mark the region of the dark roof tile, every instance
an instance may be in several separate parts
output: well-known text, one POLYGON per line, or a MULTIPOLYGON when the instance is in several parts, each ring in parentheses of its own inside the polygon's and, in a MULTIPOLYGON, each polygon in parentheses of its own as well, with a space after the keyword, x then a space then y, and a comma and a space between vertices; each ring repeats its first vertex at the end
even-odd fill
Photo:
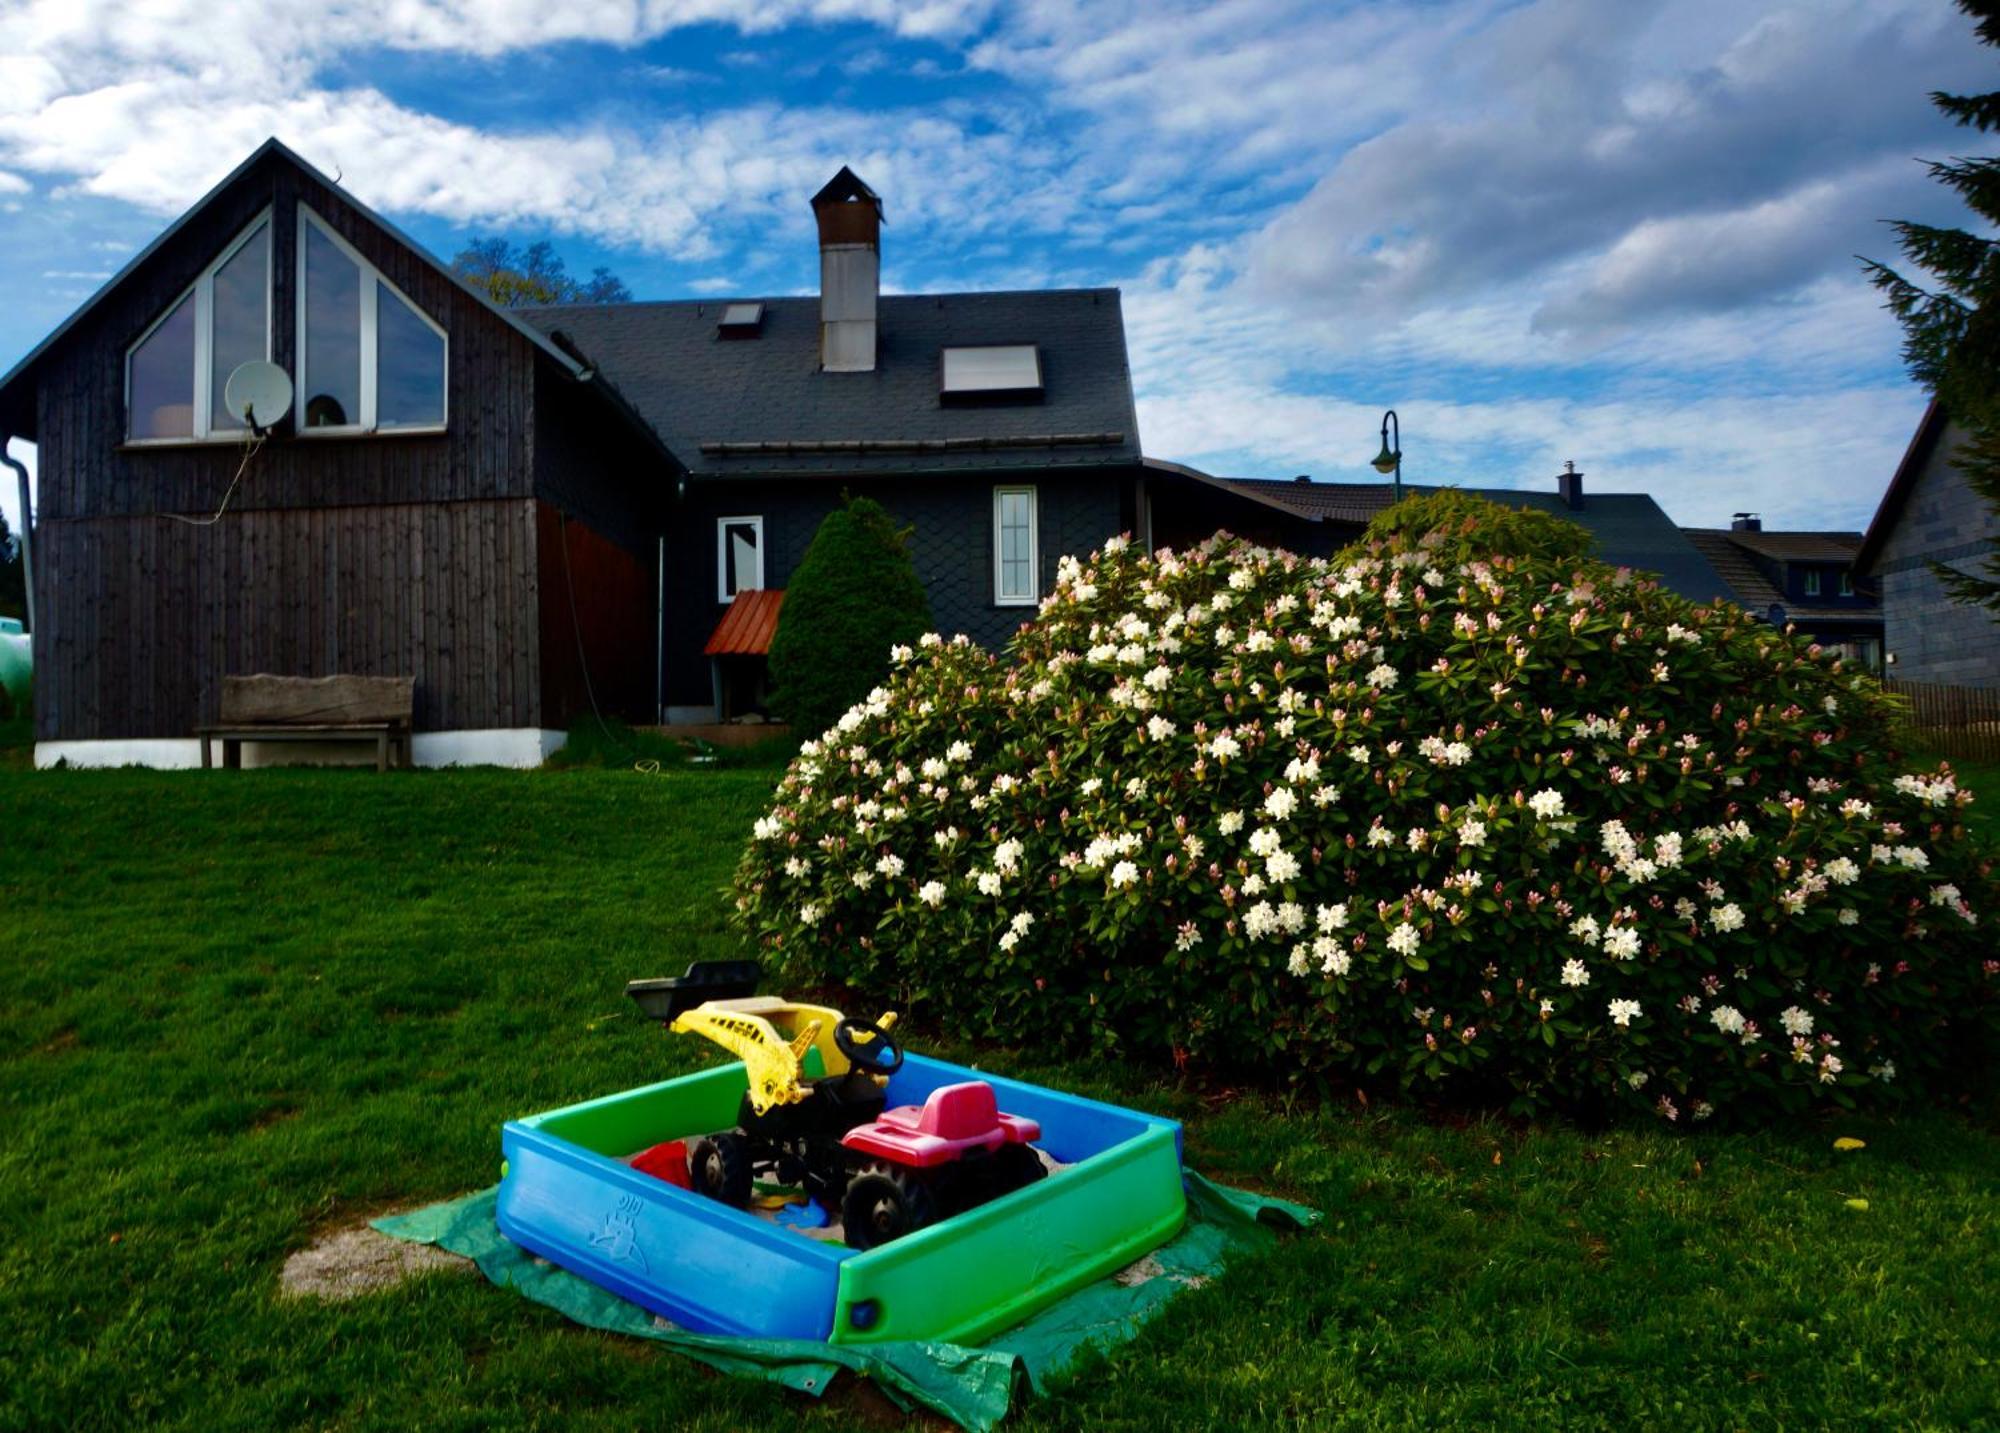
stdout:
POLYGON ((1130 465, 1140 456, 1118 290, 1084 289, 881 297, 878 309, 878 367, 866 373, 821 373, 817 297, 767 298, 762 330, 753 338, 717 338, 717 322, 726 299, 520 309, 517 314, 546 333, 564 333, 589 361, 600 366, 697 476, 972 470, 1015 467, 1130 465), (1040 401, 949 406, 939 403, 940 351, 948 346, 1034 342, 1040 347, 1046 393, 1040 401), (893 444, 898 450, 811 451, 833 443, 893 444), (789 451, 715 446, 790 444, 789 451), (964 440, 992 440, 991 446, 969 447, 964 440))

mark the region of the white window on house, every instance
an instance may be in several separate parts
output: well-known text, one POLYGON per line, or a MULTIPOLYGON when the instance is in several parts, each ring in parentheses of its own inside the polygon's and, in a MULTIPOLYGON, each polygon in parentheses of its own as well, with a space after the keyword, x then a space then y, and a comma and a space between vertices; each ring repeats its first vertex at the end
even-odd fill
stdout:
POLYGON ((1821 572, 1815 568, 1810 568, 1805 571, 1803 579, 1803 592, 1806 597, 1818 597, 1821 593, 1821 572))
POLYGON ((941 401, 947 402, 997 398, 1041 396, 1043 385, 1038 348, 1031 344, 944 348, 942 352, 941 401))
POLYGON ((763 521, 760 515, 718 518, 717 539, 718 569, 718 601, 725 604, 732 602, 739 592, 764 588, 763 521))
POLYGON ((994 491, 994 588, 996 605, 1032 605, 1038 602, 1037 496, 1035 487, 1003 487, 994 491))
POLYGON ((224 409, 224 390, 229 373, 244 362, 269 359, 271 348, 271 243, 268 213, 244 230, 128 351, 126 374, 127 440, 132 441, 191 441, 239 434, 242 428, 224 409))
POLYGON ((1842 568, 1839 573, 1838 594, 1843 597, 1850 597, 1855 595, 1852 572, 1851 568, 1842 568))
POLYGON ((382 431, 435 431, 446 426, 447 334, 308 208, 299 208, 297 421, 301 431, 346 434, 382 431))

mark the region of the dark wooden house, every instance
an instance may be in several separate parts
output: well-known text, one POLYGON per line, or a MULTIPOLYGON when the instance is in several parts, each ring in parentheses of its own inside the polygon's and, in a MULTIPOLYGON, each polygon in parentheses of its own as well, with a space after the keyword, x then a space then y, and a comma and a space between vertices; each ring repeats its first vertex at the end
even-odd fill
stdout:
POLYGON ((1982 576, 1989 556, 2000 549, 2000 516, 1969 485, 1954 460, 1968 434, 1932 402, 1919 424, 1853 560, 1855 570, 1879 591, 1889 674, 1901 681, 2000 690, 2000 624, 1986 608, 1956 600, 1935 573, 1934 564, 1982 576))
POLYGON ((820 296, 502 311, 281 144, 270 141, 200 201, 0 381, 0 436, 39 444, 37 761, 194 764, 196 728, 215 719, 223 677, 254 673, 414 677, 416 761, 538 761, 585 712, 639 721, 704 721, 757 704, 756 668, 770 623, 722 623, 740 592, 782 590, 824 515, 849 491, 877 497, 906 524, 938 625, 998 646, 1047 592, 1058 556, 1142 525, 1144 477, 1116 290, 880 296, 881 200, 846 169, 815 197, 823 282, 820 296), (229 374, 250 361, 270 361, 293 379, 291 410, 259 417, 257 441, 222 403, 229 374))
POLYGON ((445 268, 276 141, 270 141, 191 209, 0 381, 0 434, 38 443, 36 714, 39 761, 194 763, 196 725, 214 720, 225 674, 414 676, 418 761, 537 761, 587 702, 585 665, 606 710, 643 720, 652 709, 656 540, 678 470, 669 452, 590 364, 460 285, 445 268), (235 364, 267 358, 297 378, 295 404, 259 443, 223 407, 223 385, 235 364))

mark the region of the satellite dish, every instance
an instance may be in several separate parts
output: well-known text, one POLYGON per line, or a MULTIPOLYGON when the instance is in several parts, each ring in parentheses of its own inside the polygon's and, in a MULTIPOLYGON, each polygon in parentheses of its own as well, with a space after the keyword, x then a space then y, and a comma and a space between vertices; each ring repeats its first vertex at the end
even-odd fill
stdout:
POLYGON ((293 398, 293 386, 286 372, 276 364, 256 359, 240 365, 231 372, 225 384, 224 407, 235 420, 262 435, 290 409, 293 398))

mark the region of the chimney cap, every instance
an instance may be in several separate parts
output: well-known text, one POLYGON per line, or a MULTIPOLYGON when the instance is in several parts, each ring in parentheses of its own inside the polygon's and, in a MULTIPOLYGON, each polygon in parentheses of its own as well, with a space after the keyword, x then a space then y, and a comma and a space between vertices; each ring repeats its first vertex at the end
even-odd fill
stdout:
POLYGON ((1299 474, 1294 477, 1293 482, 1300 484, 1306 484, 1312 481, 1310 475, 1306 474, 1299 474))
POLYGON ((844 164, 828 183, 811 198, 811 207, 816 211, 825 206, 850 202, 867 202, 873 206, 878 217, 882 217, 882 203, 879 195, 844 164))

